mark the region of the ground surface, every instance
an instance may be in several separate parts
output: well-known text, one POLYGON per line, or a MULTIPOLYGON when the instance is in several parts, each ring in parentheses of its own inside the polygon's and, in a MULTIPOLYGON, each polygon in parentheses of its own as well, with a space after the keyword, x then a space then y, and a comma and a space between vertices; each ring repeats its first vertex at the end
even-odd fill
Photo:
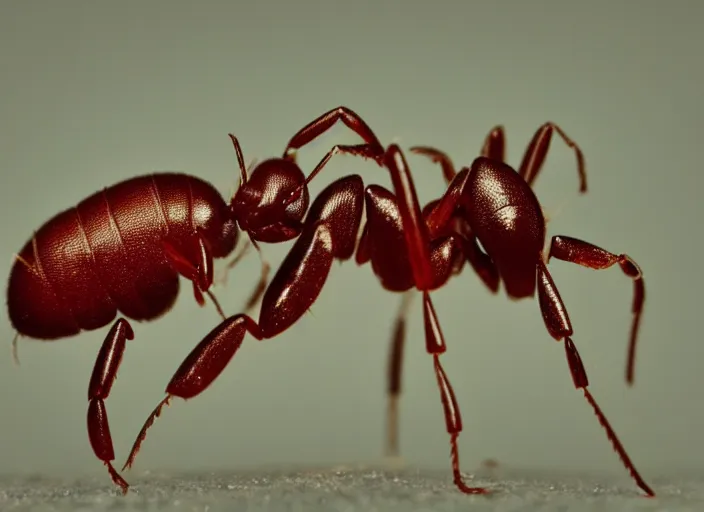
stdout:
POLYGON ((218 472, 195 474, 128 474, 133 487, 127 496, 119 495, 102 477, 91 480, 60 480, 37 477, 12 478, 4 476, 0 481, 0 511, 154 511, 303 511, 307 512, 328 511, 352 512, 363 511, 404 512, 483 511, 619 511, 704 511, 704 478, 694 477, 649 480, 659 495, 656 499, 644 499, 627 479, 614 481, 607 477, 583 477, 531 471, 501 471, 476 475, 472 483, 491 486, 496 492, 490 497, 465 496, 455 490, 446 472, 431 472, 414 470, 384 471, 366 468, 334 468, 319 470, 236 472, 218 472))

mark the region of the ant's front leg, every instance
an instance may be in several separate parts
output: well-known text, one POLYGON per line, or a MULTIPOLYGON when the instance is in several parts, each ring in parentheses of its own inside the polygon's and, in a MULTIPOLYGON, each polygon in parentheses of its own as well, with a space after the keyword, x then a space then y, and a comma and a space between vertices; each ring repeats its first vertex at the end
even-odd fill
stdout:
POLYGON ((174 396, 186 400, 196 397, 208 388, 227 366, 239 349, 247 331, 257 340, 273 338, 288 329, 308 311, 317 299, 327 279, 334 259, 346 260, 350 258, 353 254, 362 214, 363 200, 363 182, 359 176, 353 175, 337 180, 323 190, 311 207, 302 232, 266 289, 262 300, 258 324, 246 314, 238 314, 224 320, 203 339, 185 359, 166 387, 166 396, 157 406, 148 418, 138 436, 123 469, 132 465, 150 426, 174 396))

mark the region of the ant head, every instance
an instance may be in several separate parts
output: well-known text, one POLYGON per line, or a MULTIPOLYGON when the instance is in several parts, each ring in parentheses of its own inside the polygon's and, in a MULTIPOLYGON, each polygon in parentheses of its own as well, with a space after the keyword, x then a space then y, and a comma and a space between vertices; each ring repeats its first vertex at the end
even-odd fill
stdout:
POLYGON ((256 166, 249 177, 241 185, 232 199, 230 206, 232 216, 239 224, 242 230, 247 232, 256 240, 271 243, 282 242, 294 238, 300 234, 303 218, 309 206, 309 196, 304 174, 296 163, 290 160, 279 158, 274 158, 263 161, 256 166))

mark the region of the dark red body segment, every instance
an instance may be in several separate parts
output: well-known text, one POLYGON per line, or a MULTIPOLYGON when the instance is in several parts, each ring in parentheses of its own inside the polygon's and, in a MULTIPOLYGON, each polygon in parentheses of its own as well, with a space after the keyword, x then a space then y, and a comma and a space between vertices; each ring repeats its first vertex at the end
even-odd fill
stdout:
POLYGON ((161 242, 169 239, 185 249, 189 245, 181 242, 200 232, 209 246, 213 257, 224 257, 234 249, 237 239, 236 223, 229 218, 228 206, 210 183, 185 174, 163 173, 129 179, 94 194, 46 222, 24 246, 13 265, 8 288, 8 309, 11 322, 19 334, 34 338, 50 340, 77 334, 81 330, 92 330, 105 326, 116 318, 118 311, 134 320, 152 320, 166 313, 175 302, 179 288, 179 276, 167 259, 161 242))
POLYGON ((262 161, 250 175, 234 197, 231 206, 233 216, 237 219, 242 230, 247 232, 258 241, 269 243, 279 243, 296 237, 300 232, 300 226, 309 204, 308 188, 304 188, 300 197, 281 210, 281 204, 306 181, 304 174, 295 162, 277 158, 262 161))
POLYGON ((539 203, 526 181, 509 166, 501 162, 496 162, 484 157, 479 157, 473 164, 469 173, 465 203, 472 203, 474 207, 468 208, 463 204, 467 220, 473 232, 481 242, 488 255, 493 261, 504 283, 507 294, 515 299, 534 296, 536 267, 545 243, 545 220, 539 203))

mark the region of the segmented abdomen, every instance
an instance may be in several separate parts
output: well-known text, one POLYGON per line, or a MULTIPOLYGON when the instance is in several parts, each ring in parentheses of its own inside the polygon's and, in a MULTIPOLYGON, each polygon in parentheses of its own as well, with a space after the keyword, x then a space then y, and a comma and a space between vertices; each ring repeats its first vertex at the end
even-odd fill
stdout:
POLYGON ((20 253, 11 273, 8 289, 9 316, 15 328, 23 335, 43 339, 54 339, 105 326, 114 319, 118 311, 135 320, 152 320, 169 310, 177 297, 179 286, 178 276, 168 263, 160 242, 166 235, 177 240, 193 233, 194 197, 204 183, 187 175, 166 173, 138 177, 124 181, 90 196, 73 208, 60 213, 43 225, 27 243, 20 253))

